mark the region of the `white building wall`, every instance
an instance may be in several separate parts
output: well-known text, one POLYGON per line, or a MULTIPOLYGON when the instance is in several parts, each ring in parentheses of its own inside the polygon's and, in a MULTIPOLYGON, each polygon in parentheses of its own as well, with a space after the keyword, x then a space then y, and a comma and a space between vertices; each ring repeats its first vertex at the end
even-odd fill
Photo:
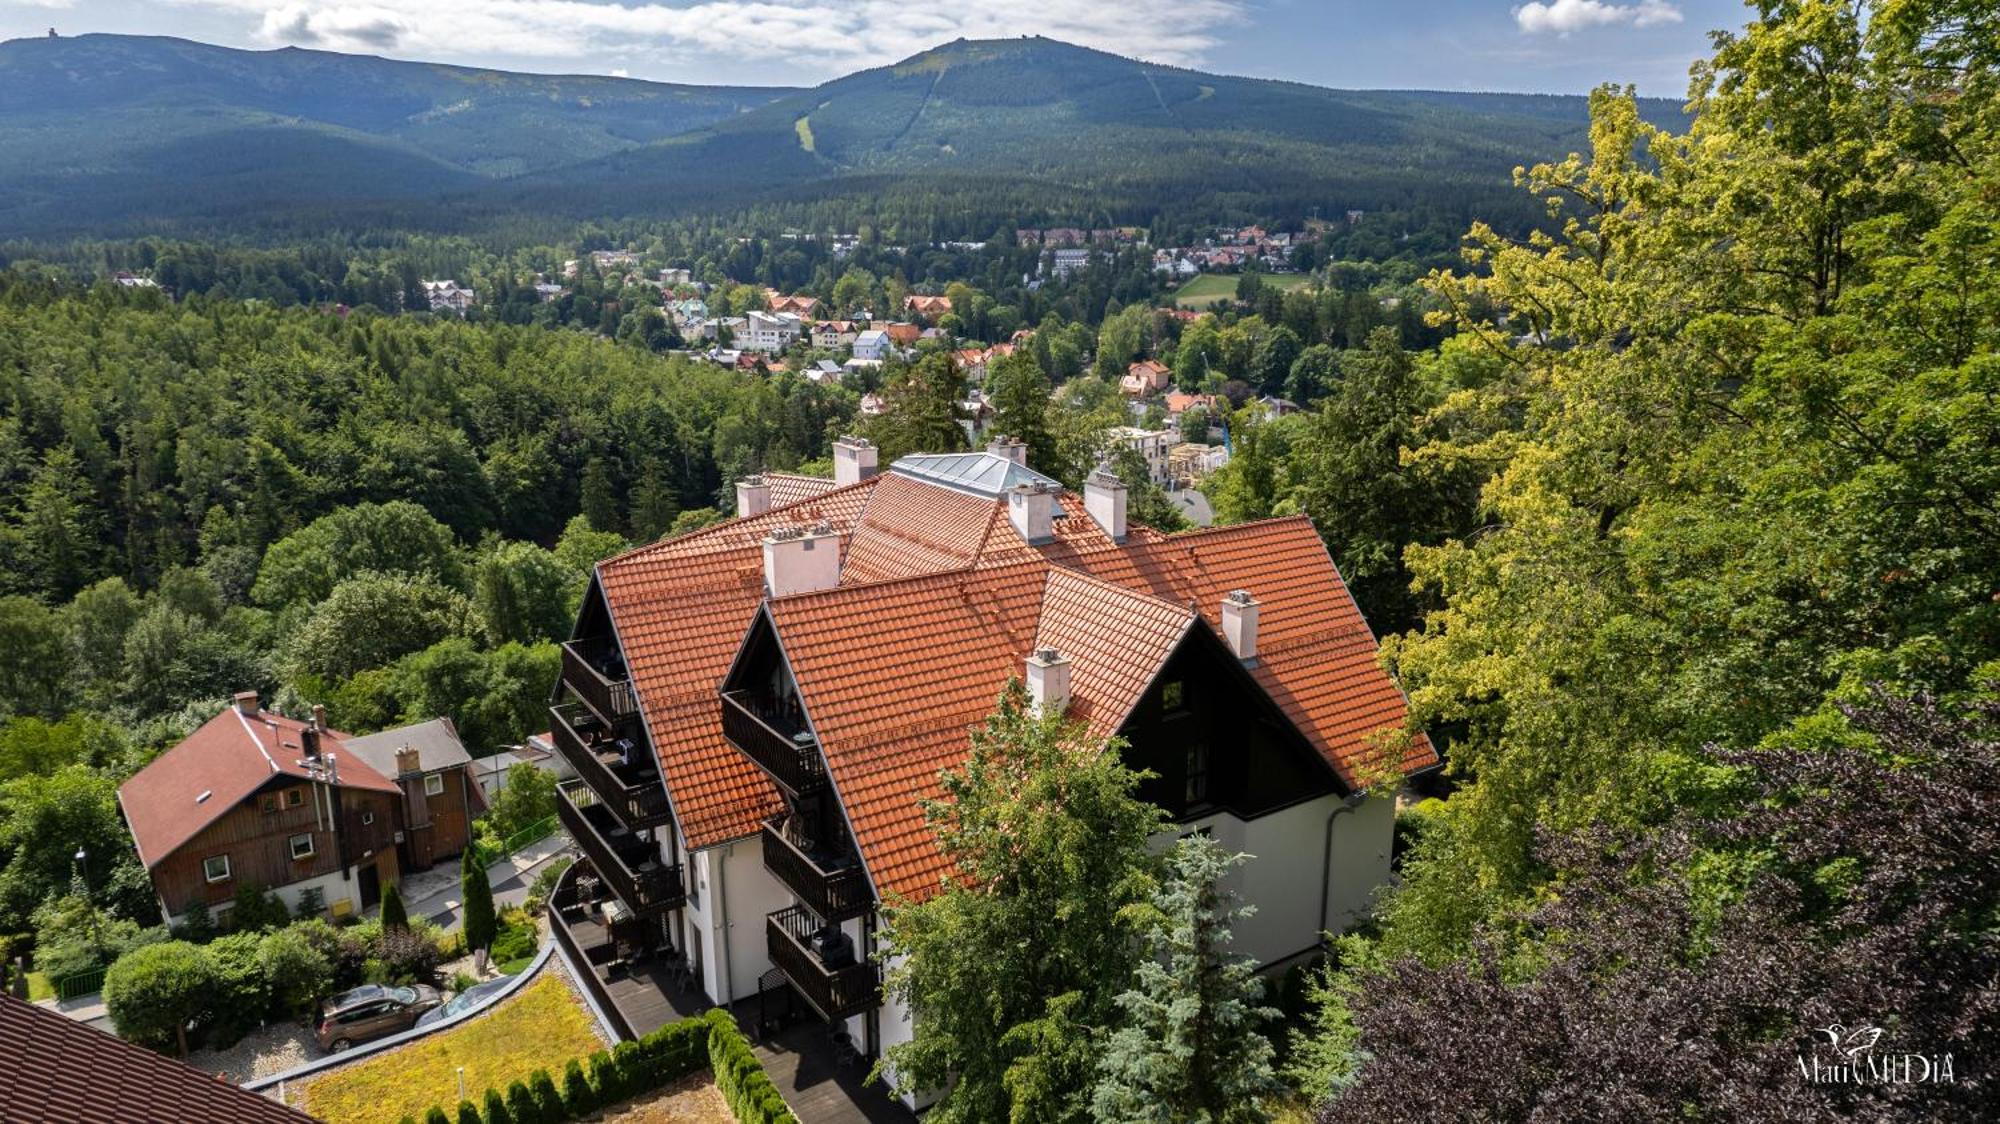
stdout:
POLYGON ((772 967, 767 950, 765 921, 768 914, 791 904, 792 898, 763 866, 761 851, 754 840, 739 841, 695 853, 688 862, 699 906, 692 900, 686 911, 687 923, 699 933, 703 989, 714 1003, 724 1004, 755 995, 759 977, 772 967))
POLYGON ((1276 962, 1317 947, 1322 931, 1339 932, 1365 917, 1377 888, 1388 881, 1393 832, 1393 799, 1371 798, 1333 819, 1331 861, 1327 857, 1328 818, 1346 802, 1338 795, 1329 795, 1246 821, 1224 812, 1179 827, 1176 836, 1206 827, 1223 848, 1254 857, 1231 873, 1225 884, 1244 904, 1256 906, 1256 912, 1238 924, 1233 935, 1236 948, 1262 964, 1276 962), (1327 872, 1322 896, 1322 871, 1327 872))
MULTIPOLYGON (((287 909, 296 914, 299 900, 308 888, 318 888, 321 892, 326 910, 333 911, 339 901, 347 901, 350 915, 358 916, 361 910, 358 867, 348 867, 345 880, 339 871, 271 888, 270 892, 283 902, 287 909)), ((210 907, 211 917, 220 920, 232 907, 233 903, 226 901, 210 907)), ((166 916, 165 921, 169 928, 185 924, 187 914, 166 916)))

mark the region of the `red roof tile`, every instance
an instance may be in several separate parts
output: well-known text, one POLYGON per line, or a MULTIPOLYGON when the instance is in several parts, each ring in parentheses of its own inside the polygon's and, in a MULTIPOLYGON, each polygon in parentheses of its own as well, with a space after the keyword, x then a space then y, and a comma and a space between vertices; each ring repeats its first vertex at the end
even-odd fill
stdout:
POLYGON ((835 481, 829 478, 788 473, 766 472, 763 478, 771 490, 771 503, 774 508, 786 506, 817 498, 831 491, 838 486, 835 481))
MULTIPOLYGON (((250 718, 231 705, 119 786, 118 795, 143 863, 151 869, 278 774, 304 780, 317 778, 302 765, 301 732, 307 724, 266 710, 250 718)), ((329 730, 322 735, 322 751, 334 754, 341 786, 396 793, 400 791, 393 782, 368 765, 359 755, 343 751, 345 734, 329 730)))
POLYGON ((52 1011, 7 995, 0 995, 0 1120, 13 1124, 128 1124, 132 1122, 201 1122, 205 1124, 307 1124, 312 1118, 266 1098, 52 1011))

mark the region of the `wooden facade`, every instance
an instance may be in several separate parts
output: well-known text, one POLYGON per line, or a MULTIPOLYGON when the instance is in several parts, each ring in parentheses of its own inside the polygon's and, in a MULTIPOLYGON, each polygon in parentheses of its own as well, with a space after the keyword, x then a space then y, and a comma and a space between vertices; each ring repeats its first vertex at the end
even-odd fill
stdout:
MULTIPOLYGON (((400 873, 395 837, 400 819, 397 798, 390 793, 323 784, 288 775, 279 775, 152 867, 151 877, 164 909, 171 917, 203 902, 213 907, 229 901, 243 885, 267 890, 356 868, 371 868, 382 885, 395 882, 400 873), (204 872, 207 859, 226 855, 229 876, 211 882, 204 872), (303 836, 311 837, 311 855, 293 858, 292 839, 303 836)), ((351 895, 358 909, 368 904, 358 883, 351 895)), ((329 903, 342 895, 327 893, 329 903)))
POLYGON ((425 870, 440 861, 458 856, 470 841, 470 820, 484 808, 484 801, 466 766, 459 765, 420 774, 402 775, 394 779, 404 789, 405 819, 405 843, 403 857, 409 870, 425 870), (426 779, 438 777, 440 791, 434 795, 427 793, 426 779))

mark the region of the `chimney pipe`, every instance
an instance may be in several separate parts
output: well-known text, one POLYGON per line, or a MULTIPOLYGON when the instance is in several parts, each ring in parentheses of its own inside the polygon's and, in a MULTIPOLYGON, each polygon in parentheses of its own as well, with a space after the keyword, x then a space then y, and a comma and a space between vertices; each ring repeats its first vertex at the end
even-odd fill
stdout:
POLYGON ((878 451, 872 442, 865 438, 848 435, 838 439, 833 445, 834 477, 837 486, 852 485, 871 478, 878 472, 878 451))
POLYGON ((315 726, 307 725, 302 728, 300 733, 301 747, 304 756, 308 761, 320 759, 321 754, 320 732, 315 726))
POLYGON ((1223 601, 1221 616, 1224 636, 1230 647, 1239 659, 1247 663, 1255 660, 1257 654, 1260 611, 1260 603, 1246 590, 1239 589, 1230 592, 1223 601))
POLYGON ((1086 479, 1084 491, 1086 512, 1114 541, 1122 543, 1127 535, 1127 488, 1108 466, 1099 466, 1086 479))
POLYGON ((1009 492, 1008 517, 1017 531, 1030 545, 1039 545, 1050 541, 1053 536, 1053 518, 1058 488, 1048 483, 1036 482, 1018 485, 1009 492))
POLYGON ((259 714, 260 706, 259 694, 255 691, 243 691, 233 694, 233 705, 240 714, 246 717, 255 717, 259 714))
POLYGON ((311 709, 313 728, 324 733, 328 729, 326 718, 326 707, 322 704, 314 704, 311 709))
POLYGON ((1071 699, 1071 660, 1053 647, 1037 647, 1026 660, 1026 686, 1030 701, 1037 715, 1043 716, 1066 713, 1071 699))
POLYGON ((823 590, 838 585, 840 574, 839 539, 830 523, 823 521, 810 529, 794 525, 775 528, 762 541, 767 593, 772 597, 823 590))
POLYGON ((771 509, 771 487, 760 474, 741 478, 736 485, 737 499, 736 504, 738 517, 748 517, 764 514, 771 509))
POLYGON ((1017 437, 1001 435, 994 438, 986 448, 989 453, 1025 467, 1027 463, 1027 449, 1025 443, 1017 437))

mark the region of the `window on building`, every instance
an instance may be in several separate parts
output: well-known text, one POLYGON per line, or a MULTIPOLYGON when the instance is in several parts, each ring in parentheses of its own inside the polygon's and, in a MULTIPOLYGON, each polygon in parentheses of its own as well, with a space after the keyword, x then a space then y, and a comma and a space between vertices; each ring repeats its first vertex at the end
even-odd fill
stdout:
POLYGON ((1193 743, 1188 748, 1186 758, 1185 783, 1185 801, 1189 806, 1207 801, 1209 784, 1209 749, 1204 743, 1193 743))
POLYGON ((375 815, 371 812, 363 812, 361 816, 361 822, 363 826, 372 825, 375 821, 375 815))
POLYGON ((1169 715, 1186 710, 1186 693, 1184 681, 1176 680, 1163 683, 1161 687, 1162 710, 1169 715))
POLYGON ((301 807, 305 798, 305 789, 296 787, 284 791, 284 803, 287 808, 301 807))
POLYGON ((444 787, 444 779, 442 774, 432 774, 426 776, 424 780, 424 792, 427 797, 443 795, 444 787))
POLYGON ((231 875, 230 861, 228 855, 215 855, 203 860, 203 870, 206 881, 212 883, 227 880, 231 875))
POLYGON ((312 857, 315 853, 314 839, 312 833, 301 833, 290 837, 289 846, 292 859, 296 861, 312 857))
POLYGON ((262 812, 268 814, 275 813, 279 807, 279 799, 277 794, 268 793, 261 796, 260 801, 260 808, 262 812))

